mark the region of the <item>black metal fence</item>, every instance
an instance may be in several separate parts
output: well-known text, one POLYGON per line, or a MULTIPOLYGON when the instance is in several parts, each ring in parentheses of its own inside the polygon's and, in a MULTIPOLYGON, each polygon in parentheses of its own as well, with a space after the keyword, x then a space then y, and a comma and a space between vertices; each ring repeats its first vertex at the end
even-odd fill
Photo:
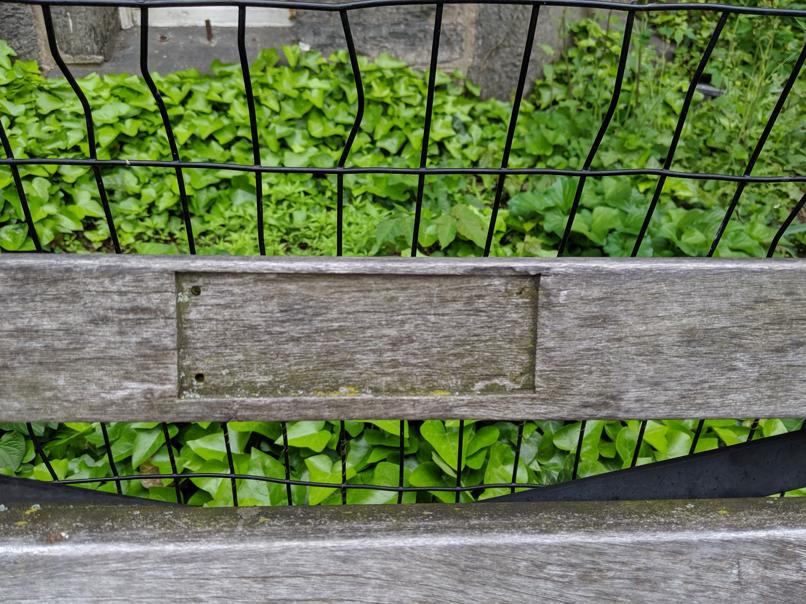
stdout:
MULTIPOLYGON (((806 17, 806 10, 714 4, 625 4, 617 2, 576 0, 519 0, 505 3, 531 6, 517 84, 499 165, 484 167, 429 167, 427 161, 444 7, 449 4, 466 4, 462 0, 361 0, 333 3, 266 0, 223 2, 219 0, 17 0, 42 7, 49 51, 83 107, 89 150, 88 158, 15 158, 6 132, 0 120, 0 139, 5 155, 0 164, 10 168, 31 238, 37 251, 44 251, 33 220, 19 168, 33 165, 86 166, 92 169, 114 252, 122 253, 103 175, 105 168, 137 166, 172 169, 175 173, 189 253, 196 252, 185 180, 186 170, 211 169, 253 173, 256 183, 257 248, 265 256, 262 176, 267 173, 290 174, 301 173, 336 178, 336 256, 343 253, 345 174, 404 174, 417 176, 410 255, 417 255, 424 192, 428 177, 449 174, 497 176, 495 189, 490 196, 491 212, 483 255, 490 255, 496 219, 503 200, 505 178, 511 175, 552 175, 576 178, 576 188, 557 254, 565 255, 587 179, 611 176, 657 175, 658 179, 630 255, 637 256, 668 178, 733 182, 737 186, 709 248, 708 257, 714 254, 747 186, 752 183, 806 183, 805 174, 752 175, 757 162, 806 60, 806 39, 741 174, 675 171, 672 166, 691 105, 713 52, 728 21, 736 15, 753 15, 770 19, 793 19, 806 17), (355 84, 357 111, 336 167, 295 167, 262 165, 259 132, 245 41, 247 9, 251 7, 338 12, 355 84), (612 10, 623 15, 624 27, 612 95, 583 163, 579 168, 509 168, 509 163, 538 23, 542 7, 581 7, 612 10), (160 7, 237 5, 238 13, 237 43, 249 117, 253 163, 247 164, 206 161, 183 161, 160 90, 148 70, 149 9, 160 7), (98 159, 91 105, 62 56, 57 45, 51 7, 72 5, 132 7, 140 11, 140 70, 159 111, 172 160, 98 159), (348 160, 364 116, 365 98, 360 67, 350 24, 350 13, 356 10, 409 5, 434 5, 435 11, 420 159, 418 167, 348 166, 348 160), (593 163, 616 111, 622 90, 635 21, 638 14, 667 11, 700 11, 713 17, 713 30, 688 85, 668 150, 660 168, 592 169, 593 163)), ((238 506, 236 480, 254 480, 286 484, 287 502, 292 505, 292 485, 340 489, 342 503, 346 503, 348 488, 394 491, 400 504, 406 491, 453 491, 458 503, 461 492, 492 488, 541 487, 516 481, 522 446, 524 422, 519 422, 512 481, 502 484, 462 485, 464 422, 459 422, 457 475, 454 487, 404 487, 404 423, 401 419, 399 444, 400 470, 398 486, 347 483, 347 437, 343 420, 340 424, 338 449, 341 462, 341 481, 335 484, 291 479, 286 423, 282 423, 284 479, 236 473, 226 422, 222 425, 229 469, 227 473, 179 473, 168 425, 161 424, 172 473, 121 475, 116 468, 107 428, 101 424, 105 447, 112 476, 107 478, 59 479, 30 424, 27 432, 54 482, 68 484, 114 482, 120 494, 122 481, 150 479, 173 479, 177 503, 183 500, 180 481, 195 478, 222 478, 231 480, 233 503, 238 506)), ((771 257, 784 233, 806 204, 806 194, 794 206, 769 245, 767 256, 771 257)), ((577 478, 586 422, 581 424, 571 479, 577 478)), ((637 465, 647 423, 641 423, 631 466, 637 465)), ((702 419, 696 427, 689 453, 694 452, 705 425, 702 419)), ((752 440, 758 426, 758 419, 752 423, 747 441, 752 440)), ((497 4, 497 0, 476 0, 467 4, 497 4)))

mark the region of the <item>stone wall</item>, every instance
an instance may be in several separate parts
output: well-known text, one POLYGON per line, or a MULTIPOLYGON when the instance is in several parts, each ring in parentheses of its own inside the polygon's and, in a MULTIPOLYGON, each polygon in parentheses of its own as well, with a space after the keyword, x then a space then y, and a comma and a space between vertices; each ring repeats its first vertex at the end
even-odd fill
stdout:
MULTIPOLYGON (((460 69, 480 85, 484 96, 510 97, 517 82, 531 7, 523 5, 493 4, 486 5, 452 4, 444 7, 439 53, 439 67, 446 70, 460 69)), ((424 67, 429 64, 436 7, 427 4, 354 10, 349 13, 352 33, 358 52, 374 57, 384 51, 415 66, 424 67)), ((68 63, 99 63, 109 58, 113 40, 120 30, 117 9, 96 7, 53 7, 53 17, 60 49, 68 63)), ((257 43, 266 47, 296 41, 326 53, 346 47, 339 13, 297 10, 288 28, 265 28, 250 31, 250 36, 257 35, 257 43)), ((48 54, 39 8, 24 5, 0 3, 0 38, 7 39, 23 58, 36 58, 48 65, 48 54)), ((541 66, 550 58, 543 50, 548 47, 558 52, 563 44, 563 22, 587 16, 584 10, 542 6, 530 64, 529 83, 539 74, 541 66)), ((221 50, 210 47, 209 52, 192 53, 203 70, 221 50)), ((119 44, 120 52, 132 52, 131 45, 119 44)))
MULTIPOLYGON (((100 63, 109 56, 110 44, 119 28, 118 12, 116 8, 68 6, 51 8, 58 47, 67 62, 75 64, 88 63, 100 63)), ((48 69, 53 65, 48 48, 41 7, 31 5, 0 3, 0 39, 4 39, 17 51, 19 56, 26 59, 36 59, 48 69)))
MULTIPOLYGON (((383 52, 389 53, 411 65, 424 67, 429 64, 436 8, 424 4, 397 7, 384 7, 350 11, 349 17, 353 39, 359 53, 374 57, 383 52)), ((470 67, 475 46, 477 5, 448 5, 444 7, 439 52, 439 66, 450 69, 457 68, 466 71, 470 67)), ((300 41, 322 52, 327 53, 346 48, 345 39, 339 14, 314 11, 297 11, 293 27, 295 35, 300 41)))
POLYGON ((43 56, 43 51, 46 44, 39 9, 28 5, 0 3, 0 38, 9 43, 17 52, 20 57, 28 59, 47 60, 47 56, 43 56))
POLYGON ((117 8, 103 7, 67 6, 52 8, 55 31, 60 52, 65 55, 65 59, 74 64, 102 62, 109 54, 111 40, 120 27, 117 8))
MULTIPOLYGON (((444 7, 439 53, 439 65, 443 70, 460 69, 480 85, 484 96, 508 97, 517 83, 531 9, 529 6, 500 4, 468 5, 448 5, 444 7)), ((358 53, 375 57, 383 51, 394 55, 412 65, 424 68, 429 64, 435 12, 435 6, 411 5, 403 7, 389 7, 350 11, 351 29, 358 53)), ((293 28, 299 41, 324 52, 345 48, 344 35, 338 14, 299 10, 293 28)), ((582 10, 542 6, 530 63, 529 83, 539 74, 541 65, 550 59, 540 46, 546 44, 557 51, 563 46, 562 21, 582 18, 585 14, 582 10)))

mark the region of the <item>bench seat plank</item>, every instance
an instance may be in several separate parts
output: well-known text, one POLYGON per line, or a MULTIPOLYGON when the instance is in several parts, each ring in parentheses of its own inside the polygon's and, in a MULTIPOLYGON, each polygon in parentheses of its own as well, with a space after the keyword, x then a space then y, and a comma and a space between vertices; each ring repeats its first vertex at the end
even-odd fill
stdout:
POLYGON ((120 506, 116 507, 42 505, 39 509, 12 506, 0 514, 0 590, 5 600, 149 600, 234 598, 244 601, 506 601, 543 597, 553 601, 714 601, 800 601, 806 586, 806 500, 753 500, 497 504, 225 509, 120 506))

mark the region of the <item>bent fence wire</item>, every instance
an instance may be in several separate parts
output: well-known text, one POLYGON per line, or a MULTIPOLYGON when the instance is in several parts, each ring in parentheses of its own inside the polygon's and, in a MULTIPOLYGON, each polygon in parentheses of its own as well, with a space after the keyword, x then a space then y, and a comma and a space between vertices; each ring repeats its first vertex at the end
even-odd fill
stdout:
MULTIPOLYGON (((103 181, 103 169, 115 167, 150 167, 174 169, 189 252, 195 254, 196 249, 185 182, 185 170, 212 169, 254 173, 256 184, 257 249, 265 256, 262 175, 267 173, 290 174, 298 173, 336 177, 336 256, 343 253, 344 176, 351 174, 415 174, 418 178, 414 208, 411 256, 417 255, 423 198, 428 177, 448 174, 497 175, 496 186, 490 200, 492 210, 483 255, 489 256, 507 175, 551 175, 577 178, 576 187, 557 255, 565 255, 587 179, 611 176, 656 175, 658 179, 630 256, 637 256, 668 178, 736 182, 736 189, 707 253, 713 256, 749 183, 806 183, 805 174, 753 175, 754 168, 806 60, 806 39, 741 174, 674 171, 671 167, 698 85, 728 20, 737 15, 751 15, 772 19, 806 18, 806 9, 710 4, 626 4, 617 2, 584 0, 514 0, 505 4, 528 5, 531 9, 508 127, 498 167, 429 167, 427 157, 436 84, 444 5, 451 4, 497 4, 497 0, 360 0, 330 3, 274 0, 223 1, 213 0, 15 0, 19 4, 41 5, 50 53, 82 105, 89 149, 88 158, 15 158, 6 132, 0 120, 0 139, 5 155, 0 164, 9 167, 35 251, 43 251, 33 220, 20 173, 20 166, 43 165, 89 166, 92 170, 114 251, 121 254, 114 217, 103 181), (357 100, 355 117, 336 167, 295 167, 262 165, 260 140, 245 41, 248 7, 279 8, 338 13, 353 75, 357 100), (537 27, 542 7, 573 7, 610 10, 624 15, 624 28, 610 100, 583 164, 578 168, 508 167, 537 27), (162 95, 148 69, 149 11, 151 7, 238 6, 237 46, 248 111, 253 161, 249 164, 182 160, 162 95), (159 110, 172 160, 130 159, 98 159, 91 105, 63 58, 57 44, 50 6, 77 6, 131 7, 140 10, 140 71, 159 110), (358 57, 350 25, 350 14, 354 10, 413 5, 435 6, 420 160, 418 167, 348 166, 349 156, 364 116, 365 97, 358 57), (714 28, 688 85, 668 150, 660 168, 593 169, 592 165, 619 104, 636 16, 643 12, 700 11, 713 17, 714 28)), ((543 486, 516 481, 526 422, 518 422, 512 481, 499 484, 462 485, 462 467, 465 421, 459 422, 455 486, 404 486, 405 422, 399 420, 399 480, 397 486, 348 483, 347 458, 348 437, 344 421, 339 422, 338 451, 341 462, 341 481, 333 483, 291 479, 287 424, 282 422, 282 461, 285 471, 284 479, 236 473, 227 423, 222 424, 229 473, 179 472, 167 423, 161 425, 172 473, 122 475, 117 471, 106 425, 100 424, 112 477, 59 479, 30 423, 26 428, 36 451, 54 482, 63 484, 114 483, 120 495, 122 481, 172 478, 177 502, 184 502, 180 482, 194 478, 220 478, 230 480, 233 504, 238 505, 236 480, 252 480, 284 484, 288 505, 292 504, 292 486, 337 488, 341 493, 341 502, 346 504, 348 488, 397 492, 397 502, 402 504, 404 492, 453 492, 457 503, 463 491, 478 491, 489 488, 522 488, 543 486)), ((771 257, 782 236, 806 204, 806 194, 794 206, 770 243, 766 257, 771 257)), ((571 478, 577 479, 586 424, 581 422, 571 478)), ((648 423, 642 420, 630 466, 636 466, 648 423)), ((693 454, 701 436, 705 420, 698 421, 688 454, 693 454)), ((753 421, 747 440, 752 440, 760 420, 753 421)))

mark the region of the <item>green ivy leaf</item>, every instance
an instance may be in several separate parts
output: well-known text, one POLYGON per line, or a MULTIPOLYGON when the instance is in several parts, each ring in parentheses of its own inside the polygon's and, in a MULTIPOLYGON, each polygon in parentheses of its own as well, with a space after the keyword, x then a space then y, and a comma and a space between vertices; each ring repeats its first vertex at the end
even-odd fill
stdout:
MULTIPOLYGON (((227 457, 225 440, 223 431, 217 431, 196 439, 187 441, 187 444, 193 452, 205 460, 225 460, 227 457)), ((229 431, 230 449, 233 453, 242 453, 251 433, 242 431, 229 431)))
POLYGON ((484 248, 486 242, 488 226, 488 221, 478 210, 473 207, 468 205, 461 204, 453 207, 451 213, 456 222, 456 230, 459 235, 472 242, 480 248, 484 248))
POLYGON ((24 224, 18 223, 16 224, 10 224, 0 227, 0 248, 9 251, 21 251, 25 246, 28 234, 27 228, 24 224))
MULTIPOLYGON (((347 492, 347 504, 390 504, 397 502, 398 494, 394 491, 384 491, 376 490, 354 489, 347 492)), ((372 476, 369 484, 373 484, 387 486, 398 486, 399 474, 399 465, 395 463, 383 462, 379 462, 372 471, 372 476)))
MULTIPOLYGON (((296 422, 289 422, 287 426, 287 437, 289 446, 308 448, 318 453, 324 450, 331 438, 332 434, 329 430, 324 429, 326 422, 322 421, 300 421, 296 422)), ((275 441, 276 444, 282 444, 282 436, 275 441)))
POLYGON ((16 471, 22 462, 26 451, 26 445, 25 438, 17 432, 7 432, 0 437, 0 468, 9 469, 12 471, 16 471))
POLYGON ((457 233, 457 223, 454 217, 450 215, 441 215, 432 222, 436 227, 437 236, 441 248, 446 249, 454 240, 457 233))
MULTIPOLYGON (((431 486, 446 487, 452 487, 456 485, 449 482, 436 464, 432 462, 420 463, 410 476, 410 484, 417 487, 427 487, 431 486)), ((455 496, 453 493, 444 491, 429 491, 431 494, 444 503, 453 503, 455 496)))
POLYGON ((164 444, 162 430, 158 428, 154 428, 149 430, 138 430, 134 440, 132 452, 132 466, 137 468, 145 462, 164 444))
MULTIPOLYGON (((340 462, 334 462, 327 454, 320 454, 309 457, 305 459, 305 465, 310 475, 310 480, 314 482, 338 484, 341 483, 341 466, 340 462)), ((335 492, 336 488, 313 487, 309 487, 308 501, 309 505, 316 505, 322 502, 335 492)))

